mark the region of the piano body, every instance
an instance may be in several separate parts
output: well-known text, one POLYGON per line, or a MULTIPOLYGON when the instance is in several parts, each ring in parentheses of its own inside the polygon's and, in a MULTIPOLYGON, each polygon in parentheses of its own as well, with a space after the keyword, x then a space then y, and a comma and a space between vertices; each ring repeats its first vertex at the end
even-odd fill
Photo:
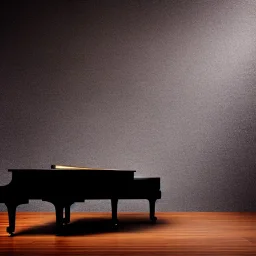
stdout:
POLYGON ((15 231, 16 209, 18 205, 29 203, 29 200, 40 200, 49 202, 53 204, 55 208, 56 218, 56 232, 61 234, 64 224, 70 223, 70 206, 76 202, 84 202, 85 200, 104 199, 110 199, 112 210, 112 221, 114 226, 118 225, 117 211, 118 199, 147 199, 149 202, 150 213, 149 215, 152 222, 156 222, 155 211, 155 204, 156 200, 161 198, 160 183, 160 178, 138 178, 134 177, 135 171, 129 170, 118 170, 100 169, 77 167, 52 165, 50 169, 9 169, 8 171, 12 173, 12 179, 10 183, 4 186, 0 187, 0 202, 5 204, 8 211, 9 225, 6 231, 12 236, 15 231))

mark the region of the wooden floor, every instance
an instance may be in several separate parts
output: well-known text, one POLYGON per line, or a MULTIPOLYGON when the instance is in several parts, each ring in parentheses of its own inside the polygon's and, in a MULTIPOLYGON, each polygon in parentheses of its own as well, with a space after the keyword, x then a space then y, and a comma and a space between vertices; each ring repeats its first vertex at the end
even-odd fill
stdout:
POLYGON ((55 218, 54 213, 17 213, 16 236, 10 237, 6 232, 7 220, 7 213, 4 212, 0 214, 0 255, 111 255, 216 255, 256 255, 256 213, 157 213, 158 221, 155 225, 149 222, 147 213, 119 213, 120 227, 117 231, 112 230, 110 223, 110 213, 71 213, 71 222, 66 228, 66 235, 57 237, 54 233, 54 226, 55 218))

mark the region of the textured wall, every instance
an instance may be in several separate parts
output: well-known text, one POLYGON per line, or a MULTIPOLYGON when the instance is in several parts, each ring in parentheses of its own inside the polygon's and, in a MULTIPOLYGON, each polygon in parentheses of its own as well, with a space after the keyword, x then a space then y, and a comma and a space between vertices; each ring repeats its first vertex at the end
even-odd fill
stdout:
MULTIPOLYGON (((157 211, 239 211, 256 209, 255 163, 256 149, 256 92, 255 87, 256 75, 256 1, 221 0, 169 1, 165 0, 103 1, 75 1, 36 1, 32 4, 6 5, 2 9, 1 21, 0 102, 0 185, 8 184, 12 178, 7 168, 46 168, 55 163, 108 168, 137 169, 137 175, 161 177, 162 198, 157 205, 157 211)), ((74 205, 73 211, 110 211, 110 201, 87 201, 74 205)), ((39 201, 33 201, 28 205, 20 206, 17 210, 30 211, 54 211, 53 205, 39 201)), ((147 201, 121 201, 119 210, 148 211, 147 201)), ((0 203, 0 210, 6 211, 5 205, 0 203)))

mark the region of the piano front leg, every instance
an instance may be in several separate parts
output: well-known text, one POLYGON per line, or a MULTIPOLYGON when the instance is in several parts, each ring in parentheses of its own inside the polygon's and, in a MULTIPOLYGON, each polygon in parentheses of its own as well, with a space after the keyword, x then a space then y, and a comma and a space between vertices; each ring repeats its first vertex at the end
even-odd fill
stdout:
POLYGON ((68 203, 70 204, 66 204, 65 207, 65 213, 64 224, 66 224, 70 223, 70 208, 73 203, 68 203))
POLYGON ((63 217, 63 213, 64 207, 68 204, 61 199, 56 198, 54 199, 48 198, 44 198, 41 200, 49 202, 53 204, 55 208, 56 222, 56 234, 58 234, 62 233, 63 229, 64 218, 63 217))
POLYGON ((23 200, 19 201, 13 200, 8 200, 10 201, 6 201, 5 204, 7 208, 8 213, 9 225, 6 229, 7 233, 8 233, 12 236, 13 236, 15 231, 16 215, 16 210, 19 205, 22 204, 28 203, 28 200, 23 200))
POLYGON ((54 203, 55 208, 56 220, 56 234, 61 234, 63 230, 63 222, 64 224, 63 211, 64 207, 63 204, 59 203, 54 203))
POLYGON ((154 223, 156 222, 157 218, 155 215, 155 204, 156 200, 155 198, 151 198, 149 199, 150 213, 150 220, 154 223))
POLYGON ((6 202, 7 209, 8 211, 9 225, 6 229, 6 230, 12 237, 15 230, 16 214, 16 209, 18 205, 12 202, 6 202))
POLYGON ((114 198, 111 199, 112 215, 112 222, 114 227, 117 227, 118 223, 117 213, 118 199, 114 198))

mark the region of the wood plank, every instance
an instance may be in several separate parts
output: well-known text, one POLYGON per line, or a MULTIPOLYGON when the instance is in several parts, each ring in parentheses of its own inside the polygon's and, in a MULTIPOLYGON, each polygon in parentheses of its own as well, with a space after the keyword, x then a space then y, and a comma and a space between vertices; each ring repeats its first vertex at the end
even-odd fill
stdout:
POLYGON ((38 213, 22 212, 17 212, 17 225, 16 232, 17 236, 9 237, 5 230, 8 225, 7 212, 0 212, 0 255, 105 255, 216 255, 256 255, 256 213, 157 213, 158 221, 155 225, 150 223, 148 217, 148 213, 119 213, 120 229, 116 231, 112 231, 110 223, 111 213, 71 213, 71 222, 67 227, 67 234, 64 236, 55 236, 54 231, 54 227, 55 217, 54 213, 36 212, 38 213))

